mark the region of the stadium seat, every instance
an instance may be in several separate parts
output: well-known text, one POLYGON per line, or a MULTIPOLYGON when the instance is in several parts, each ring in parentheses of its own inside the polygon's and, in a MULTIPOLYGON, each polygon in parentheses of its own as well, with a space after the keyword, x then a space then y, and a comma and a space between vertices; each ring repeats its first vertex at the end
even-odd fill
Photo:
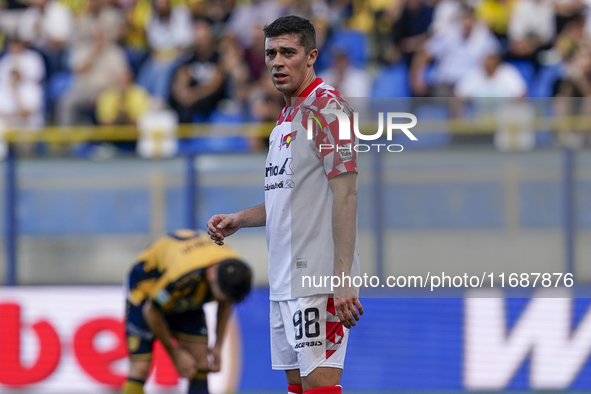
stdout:
POLYGON ((60 98, 70 87, 73 81, 72 73, 66 71, 62 71, 53 75, 47 84, 47 89, 46 93, 49 100, 56 100, 60 98))
POLYGON ((346 51, 349 56, 352 65, 361 68, 367 60, 368 54, 367 55, 368 41, 367 36, 360 32, 352 30, 339 30, 334 33, 327 46, 327 48, 329 53, 336 49, 342 49, 346 51))
POLYGON ((209 122, 216 124, 236 124, 244 122, 245 120, 242 114, 238 112, 233 112, 217 109, 216 109, 209 115, 209 122))
POLYGON ((528 89, 528 93, 531 97, 536 72, 535 71, 535 67, 533 63, 529 60, 521 59, 516 60, 508 60, 507 62, 512 65, 516 67, 524 79, 527 85, 528 89))
POLYGON ((51 115, 53 112, 55 106, 59 99, 70 87, 73 81, 73 75, 69 72, 63 71, 54 74, 47 82, 44 87, 45 91, 44 104, 46 119, 51 119, 51 115))
POLYGON ((433 86, 436 84, 437 80, 437 63, 430 63, 432 64, 428 65, 424 72, 424 77, 425 83, 429 86, 433 86))
POLYGON ((563 76, 564 71, 562 62, 554 65, 548 66, 542 66, 539 71, 537 77, 534 82, 531 93, 531 97, 552 97, 553 93, 553 89, 555 82, 563 76))
POLYGON ((210 138, 202 137, 179 140, 179 146, 178 155, 194 154, 239 153, 244 153, 249 151, 250 147, 250 143, 248 137, 235 136, 221 137, 210 138))
POLYGON ((410 97, 411 95, 409 84, 407 66, 403 63, 399 63, 394 65, 383 68, 378 72, 373 83, 371 94, 372 97, 410 97))

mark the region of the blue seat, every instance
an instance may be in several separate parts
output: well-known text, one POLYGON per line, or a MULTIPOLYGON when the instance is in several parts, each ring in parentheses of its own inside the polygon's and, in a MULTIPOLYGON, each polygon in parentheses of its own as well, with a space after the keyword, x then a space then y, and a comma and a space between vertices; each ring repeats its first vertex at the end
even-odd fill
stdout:
POLYGON ((44 105, 46 118, 50 118, 56 104, 62 95, 66 93, 70 88, 73 82, 73 75, 67 71, 60 71, 62 72, 55 73, 46 83, 44 87, 44 105))
POLYGON ((559 63, 554 65, 548 66, 542 66, 539 71, 537 77, 534 82, 531 94, 532 97, 553 97, 553 88, 556 81, 563 77, 564 71, 563 63, 559 63))
POLYGON ((410 97, 411 94, 409 86, 408 71, 406 65, 403 63, 399 63, 394 65, 383 68, 378 72, 373 83, 371 94, 372 97, 410 97))
POLYGON ((48 82, 46 88, 46 95, 49 100, 56 100, 60 98, 71 86, 73 81, 73 77, 72 73, 65 71, 54 74, 48 82))
POLYGON ((250 141, 248 137, 236 136, 229 137, 223 136, 217 137, 201 137, 179 140, 179 144, 178 155, 193 154, 216 154, 239 153, 247 153, 250 149, 250 141))
POLYGON ((353 66, 362 68, 367 61, 368 55, 367 51, 368 45, 368 40, 366 35, 360 32, 352 30, 337 30, 334 34, 328 45, 329 53, 336 49, 341 49, 346 51, 353 66))
MULTIPOLYGON (((541 98, 548 97, 552 97, 555 83, 564 76, 564 67, 562 63, 559 63, 554 65, 541 67, 536 78, 532 89, 531 96, 541 98)), ((549 130, 536 130, 536 146, 541 147, 545 147, 552 146, 554 139, 554 133, 549 130)), ((552 101, 548 99, 537 100, 536 102, 540 111, 542 116, 552 116, 554 111, 553 110, 552 101)))
POLYGON ((536 74, 535 69, 533 62, 523 59, 519 59, 517 60, 508 60, 507 62, 515 66, 522 76, 527 84, 528 90, 529 95, 531 95, 534 83, 535 75, 536 74))
POLYGON ((244 122, 244 118, 241 113, 235 112, 224 111, 219 109, 215 109, 209 116, 209 122, 216 124, 238 124, 244 122))

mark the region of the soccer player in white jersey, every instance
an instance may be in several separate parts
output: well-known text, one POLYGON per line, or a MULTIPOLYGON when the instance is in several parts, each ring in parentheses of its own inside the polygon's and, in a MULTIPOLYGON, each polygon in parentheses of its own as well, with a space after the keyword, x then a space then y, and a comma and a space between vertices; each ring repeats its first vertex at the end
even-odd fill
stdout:
POLYGON ((320 112, 323 107, 341 110, 350 116, 352 110, 337 91, 315 76, 314 65, 318 55, 313 25, 306 19, 294 15, 279 18, 264 28, 266 65, 275 86, 284 96, 286 104, 270 137, 270 144, 265 171, 265 203, 231 214, 214 215, 207 224, 210 237, 222 246, 224 239, 244 227, 266 226, 269 259, 271 348, 273 369, 285 370, 289 394, 335 394, 342 393, 340 383, 349 331, 364 312, 356 290, 347 284, 331 289, 302 285, 302 276, 353 276, 359 273, 357 242, 357 168, 355 152, 351 148, 352 140, 339 140, 337 116, 320 112))

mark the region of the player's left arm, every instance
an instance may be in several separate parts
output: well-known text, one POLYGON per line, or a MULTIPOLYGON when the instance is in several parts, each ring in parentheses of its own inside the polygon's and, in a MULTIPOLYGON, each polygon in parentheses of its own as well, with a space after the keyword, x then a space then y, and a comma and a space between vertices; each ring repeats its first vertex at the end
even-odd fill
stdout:
POLYGON ((221 368, 221 351, 226 329, 227 323, 229 319, 232 307, 232 303, 227 301, 220 301, 218 303, 216 333, 216 342, 214 346, 210 351, 213 359, 210 368, 210 372, 218 372, 221 368))
MULTIPOLYGON (((333 177, 329 181, 329 186, 333 193, 332 224, 335 254, 334 267, 334 274, 340 278, 344 275, 350 276, 354 257, 357 231, 357 172, 349 171, 333 177)), ((337 314, 343 325, 348 328, 355 326, 363 312, 363 308, 358 298, 356 289, 342 286, 335 289, 334 301, 337 314)))
POLYGON ((161 343, 172 360, 175 367, 181 376, 189 378, 193 377, 197 372, 197 362, 193 356, 188 351, 173 343, 172 338, 172 334, 161 310, 152 300, 148 299, 145 303, 142 309, 142 313, 147 325, 161 343))

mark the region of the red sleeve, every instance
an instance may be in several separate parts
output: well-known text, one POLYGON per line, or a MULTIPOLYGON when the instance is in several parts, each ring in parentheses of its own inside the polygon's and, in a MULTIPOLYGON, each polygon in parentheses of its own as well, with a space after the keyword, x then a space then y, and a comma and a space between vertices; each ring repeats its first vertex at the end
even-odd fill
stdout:
MULTIPOLYGON (((357 156, 354 147, 356 139, 353 130, 353 112, 349 105, 340 97, 336 103, 333 97, 329 99, 323 97, 316 101, 318 110, 309 110, 307 116, 312 118, 314 128, 313 139, 315 143, 317 157, 321 160, 326 175, 329 180, 337 175, 348 172, 357 172, 357 156), (336 115, 332 114, 323 114, 319 111, 326 106, 343 110, 349 119, 348 125, 349 131, 347 139, 339 139, 339 121, 336 115)), ((304 123, 307 124, 307 118, 304 123)))

